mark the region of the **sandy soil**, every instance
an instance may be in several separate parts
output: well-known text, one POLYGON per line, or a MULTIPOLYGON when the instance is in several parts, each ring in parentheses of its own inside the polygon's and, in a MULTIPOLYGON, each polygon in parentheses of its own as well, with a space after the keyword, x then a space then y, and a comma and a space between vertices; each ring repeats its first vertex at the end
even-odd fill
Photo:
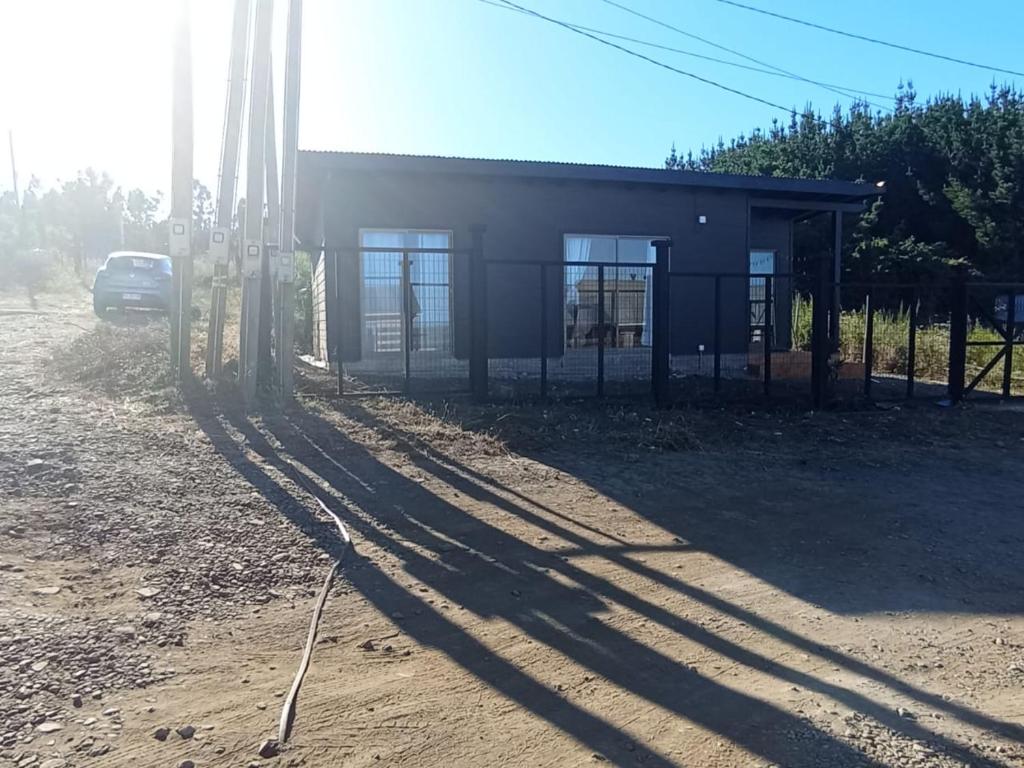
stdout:
POLYGON ((98 327, 82 300, 43 298, 37 313, 0 301, 0 762, 20 766, 504 766, 1024 766, 1024 477, 1024 414, 1011 407, 944 410, 934 406, 828 414, 728 410, 660 413, 635 403, 510 407, 327 398, 331 383, 306 372, 297 404, 245 416, 226 393, 176 395, 159 371, 159 326, 98 327), (351 527, 356 547, 330 594, 290 741, 276 758, 259 758, 260 743, 275 733, 282 700, 299 660, 317 590, 339 550, 337 535, 315 509, 311 488, 351 527))

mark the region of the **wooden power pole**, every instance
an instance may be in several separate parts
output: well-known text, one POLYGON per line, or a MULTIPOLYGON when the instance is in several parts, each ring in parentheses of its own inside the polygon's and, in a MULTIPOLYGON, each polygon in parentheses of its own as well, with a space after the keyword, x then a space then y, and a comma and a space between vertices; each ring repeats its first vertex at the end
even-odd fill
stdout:
POLYGON ((302 0, 290 0, 287 25, 282 144, 282 185, 279 228, 280 246, 277 268, 277 295, 276 334, 278 358, 277 363, 278 385, 283 397, 291 397, 293 390, 294 306, 294 259, 296 176, 298 141, 302 16, 302 0))
POLYGON ((235 0, 228 74, 228 82, 222 141, 214 227, 211 233, 210 251, 214 264, 206 362, 206 376, 214 380, 221 375, 232 222, 234 213, 246 81, 246 63, 249 39, 250 0, 235 0))
POLYGON ((244 399, 248 404, 254 400, 257 392, 259 361, 259 338, 264 240, 263 224, 266 134, 268 103, 268 94, 270 87, 270 44, 273 8, 273 0, 256 0, 256 8, 250 86, 248 158, 246 184, 246 209, 242 261, 242 313, 240 335, 240 355, 239 378, 244 399))
POLYGON ((169 247, 172 264, 173 286, 171 321, 171 362, 178 380, 182 381, 191 374, 191 315, 192 269, 191 225, 192 221, 193 147, 192 74, 190 32, 190 10, 188 0, 180 0, 174 33, 174 55, 172 97, 172 148, 171 209, 169 247))

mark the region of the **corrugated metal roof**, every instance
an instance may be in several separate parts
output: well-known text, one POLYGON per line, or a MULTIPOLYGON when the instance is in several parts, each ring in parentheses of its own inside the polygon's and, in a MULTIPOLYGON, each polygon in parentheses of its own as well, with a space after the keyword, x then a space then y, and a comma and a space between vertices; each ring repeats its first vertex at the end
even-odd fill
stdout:
POLYGON ((301 150, 300 155, 327 168, 353 171, 450 174, 636 184, 645 184, 732 189, 771 193, 862 199, 880 194, 882 190, 869 183, 829 180, 814 180, 777 177, 710 173, 653 168, 521 160, 309 150, 301 150))

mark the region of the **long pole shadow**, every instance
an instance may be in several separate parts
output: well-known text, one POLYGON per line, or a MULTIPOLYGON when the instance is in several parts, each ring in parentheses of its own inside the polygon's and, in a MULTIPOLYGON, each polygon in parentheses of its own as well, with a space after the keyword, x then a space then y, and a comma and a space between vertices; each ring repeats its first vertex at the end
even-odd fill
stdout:
MULTIPOLYGON (((603 622, 599 615, 608 607, 590 591, 569 588, 543 571, 556 566, 560 558, 520 541, 453 506, 378 461, 360 445, 335 432, 327 442, 343 456, 348 472, 342 472, 319 451, 313 451, 294 425, 299 422, 305 434, 325 434, 330 425, 301 423, 315 418, 299 410, 287 418, 264 421, 273 436, 294 459, 331 484, 343 496, 374 505, 374 514, 402 535, 402 541, 373 527, 359 532, 369 540, 401 556, 407 572, 482 618, 501 617, 530 637, 656 706, 692 721, 775 763, 812 765, 871 764, 859 751, 777 707, 716 683, 603 622), (520 564, 519 577, 510 577, 506 571, 495 567, 492 578, 467 580, 453 575, 421 552, 425 550, 444 558, 447 542, 451 539, 472 540, 476 551, 500 553, 500 562, 520 564), (786 742, 785 733, 814 731, 815 738, 801 743, 799 750, 786 742), (388 487, 388 498, 366 493, 364 483, 353 483, 349 471, 378 488, 388 487), (394 507, 414 510, 420 526, 394 507), (524 596, 522 600, 509 597, 515 591, 524 596)), ((449 646, 417 631, 413 621, 402 628, 447 653, 449 646)), ((393 607, 368 591, 365 596, 386 612, 393 607)), ((535 712, 533 701, 516 698, 517 703, 535 712)), ((247 434, 250 444, 256 446, 261 438, 247 434)), ((621 755, 631 762, 636 756, 621 755)))
MULTIPOLYGON (((636 596, 571 565, 557 557, 551 566, 577 582, 644 615, 665 627, 751 668, 768 672, 789 682, 831 697, 910 737, 941 743, 947 751, 967 761, 978 761, 978 756, 962 747, 862 695, 761 657, 636 596)), ((974 725, 1020 741, 1024 732, 1019 726, 990 718, 976 711, 942 699, 837 651, 822 647, 795 633, 694 586, 637 562, 612 549, 601 552, 606 558, 639 575, 649 578, 806 651, 888 686, 892 689, 974 725)), ((420 469, 470 497, 503 510, 582 547, 592 545, 587 539, 510 501, 464 475, 477 474, 459 465, 451 468, 452 459, 437 456, 420 446, 405 453, 420 469)), ((394 442, 408 442, 402 434, 359 409, 367 424, 386 433, 394 442)), ((335 428, 316 416, 306 415, 314 421, 307 426, 321 433, 335 428)))
MULTIPOLYGON (((633 757, 623 745, 630 743, 630 737, 607 721, 575 705, 502 658, 438 612, 429 603, 408 591, 378 568, 354 557, 344 575, 350 583, 385 615, 392 615, 397 606, 402 606, 410 618, 393 619, 403 632, 424 646, 436 648, 469 673, 501 694, 602 755, 623 761, 633 757)), ((230 434, 214 410, 192 402, 193 417, 224 459, 287 518, 314 538, 318 546, 333 555, 337 555, 337 536, 309 513, 310 504, 285 487, 264 468, 249 458, 230 434)), ((303 482, 294 465, 282 459, 276 451, 242 414, 230 413, 226 420, 248 440, 253 450, 270 467, 302 488, 303 482)), ((394 541, 377 533, 336 496, 320 488, 316 494, 363 539, 374 541, 382 546, 394 547, 394 541)), ((646 754, 646 763, 657 768, 673 768, 679 765, 654 749, 646 754)))

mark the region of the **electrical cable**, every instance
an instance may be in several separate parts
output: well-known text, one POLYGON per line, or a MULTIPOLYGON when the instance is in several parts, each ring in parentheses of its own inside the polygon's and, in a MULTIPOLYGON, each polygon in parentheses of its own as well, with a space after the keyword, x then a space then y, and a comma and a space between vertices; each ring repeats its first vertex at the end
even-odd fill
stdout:
MULTIPOLYGON (((659 19, 644 14, 614 0, 600 0, 605 3, 632 15, 682 35, 699 41, 712 47, 719 49, 763 67, 767 67, 771 69, 790 76, 798 80, 821 87, 829 91, 848 98, 857 98, 840 87, 835 87, 800 75, 767 62, 748 55, 740 51, 715 42, 709 39, 685 30, 659 19)), ((885 110, 889 108, 870 102, 866 103, 885 110)))
POLYGON ((1024 72, 993 66, 892 42, 834 28, 760 8, 743 4, 734 0, 716 0, 719 2, 739 8, 838 35, 899 50, 980 69, 1018 76, 1024 76, 1024 72))
POLYGON ((573 32, 669 71, 682 75, 753 101, 778 109, 790 114, 795 112, 794 108, 785 106, 712 80, 678 68, 587 32, 575 28, 570 24, 557 20, 516 4, 510 0, 499 0, 505 5, 573 32))
MULTIPOLYGON (((801 78, 782 72, 732 61, 666 45, 590 27, 572 22, 563 22, 571 27, 606 37, 625 41, 657 49, 758 73, 803 82, 801 78)), ((886 99, 895 99, 891 95, 822 82, 822 85, 860 95, 886 99)), ((503 4, 498 0, 478 0, 483 3, 500 9, 525 15, 529 14, 507 6, 503 4)))

